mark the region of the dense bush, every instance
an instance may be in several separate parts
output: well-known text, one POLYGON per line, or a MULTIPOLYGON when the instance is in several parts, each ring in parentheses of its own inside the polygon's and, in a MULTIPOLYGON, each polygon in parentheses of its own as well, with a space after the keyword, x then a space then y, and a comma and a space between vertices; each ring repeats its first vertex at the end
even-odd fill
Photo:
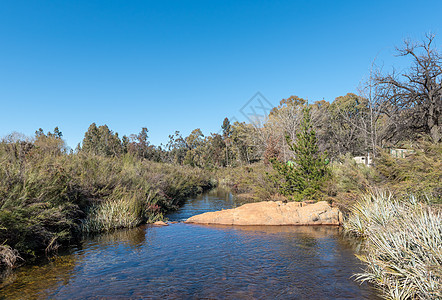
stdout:
POLYGON ((341 209, 347 210, 357 199, 371 187, 373 179, 376 173, 375 169, 362 164, 357 164, 350 154, 346 154, 348 155, 342 156, 331 164, 331 178, 324 184, 323 188, 326 194, 328 195, 330 200, 337 203, 341 209))
POLYGON ((387 187, 396 193, 403 195, 411 193, 419 197, 429 196, 432 201, 438 203, 442 203, 442 143, 432 143, 425 141, 421 141, 413 145, 414 153, 408 155, 404 158, 397 158, 390 155, 388 151, 381 151, 380 158, 376 160, 376 169, 379 175, 378 183, 386 183, 387 187))

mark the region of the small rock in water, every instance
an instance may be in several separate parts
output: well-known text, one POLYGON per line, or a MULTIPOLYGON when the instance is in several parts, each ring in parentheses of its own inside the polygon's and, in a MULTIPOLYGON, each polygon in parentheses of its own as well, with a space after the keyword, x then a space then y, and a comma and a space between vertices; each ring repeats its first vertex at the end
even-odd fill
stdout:
POLYGON ((157 221, 153 223, 153 225, 162 226, 168 226, 168 224, 166 222, 162 221, 157 221))

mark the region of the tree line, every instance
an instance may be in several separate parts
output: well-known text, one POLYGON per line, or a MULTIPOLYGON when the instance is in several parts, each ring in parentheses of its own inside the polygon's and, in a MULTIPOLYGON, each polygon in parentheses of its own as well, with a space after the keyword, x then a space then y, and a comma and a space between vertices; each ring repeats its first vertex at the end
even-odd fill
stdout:
POLYGON ((311 102, 296 96, 291 96, 280 101, 279 105, 273 109, 263 125, 248 124, 244 122, 234 122, 232 125, 226 117, 221 125, 221 132, 206 135, 198 128, 192 131, 188 136, 184 136, 178 131, 170 135, 166 145, 156 146, 149 143, 148 128, 142 128, 139 134, 120 137, 105 125, 98 126, 93 122, 85 134, 82 144, 77 147, 77 151, 109 156, 118 156, 126 153, 130 153, 140 158, 161 162, 205 168, 246 165, 261 161, 268 162, 274 158, 283 161, 289 160, 293 155, 286 137, 293 141, 297 140, 296 133, 301 125, 303 109, 309 107, 319 149, 322 153, 326 151, 329 158, 334 160, 347 153, 356 156, 368 155, 376 156, 379 148, 397 145, 401 141, 415 140, 422 135, 427 135, 436 143, 440 142, 442 137, 441 122, 442 98, 442 56, 433 45, 434 35, 427 35, 421 43, 405 42, 402 48, 397 48, 397 54, 409 59, 410 66, 401 72, 394 70, 387 74, 373 64, 367 81, 361 86, 358 93, 350 93, 337 97, 332 103, 324 100, 311 102))
MULTIPOLYGON (((347 153, 356 156, 370 155, 376 157, 379 148, 393 146, 402 141, 413 141, 424 135, 429 136, 435 144, 442 140, 441 120, 442 100, 442 55, 433 45, 435 35, 426 35, 423 41, 418 44, 407 40, 402 47, 397 49, 397 55, 409 58, 409 67, 400 72, 395 70, 389 73, 385 73, 373 64, 368 79, 361 87, 358 93, 350 93, 338 97, 330 102, 323 100, 311 102, 296 96, 291 96, 280 101, 279 105, 272 110, 264 123, 259 125, 242 122, 231 123, 226 117, 220 126, 221 132, 204 135, 200 128, 194 129, 188 136, 184 136, 178 131, 170 135, 166 145, 155 146, 150 143, 147 128, 143 127, 139 133, 121 137, 105 125, 97 126, 94 122, 90 125, 81 144, 77 146, 75 152, 116 157, 129 153, 141 159, 204 168, 216 168, 230 166, 248 165, 261 161, 268 163, 274 158, 284 162, 292 158, 293 152, 286 138, 295 141, 302 122, 303 111, 307 106, 310 110, 312 126, 316 133, 319 152, 326 152, 329 159, 334 160, 347 153)), ((54 132, 45 134, 41 128, 36 133, 34 146, 57 148, 60 152, 67 151, 62 141, 62 134, 57 127, 54 132), (48 139, 54 140, 53 145, 48 147, 48 139)))

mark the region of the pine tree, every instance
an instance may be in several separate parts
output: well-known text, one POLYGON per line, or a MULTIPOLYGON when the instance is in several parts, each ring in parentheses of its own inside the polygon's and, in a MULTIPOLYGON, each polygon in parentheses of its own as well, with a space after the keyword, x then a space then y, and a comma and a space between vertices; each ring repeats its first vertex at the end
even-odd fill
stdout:
POLYGON ((323 183, 329 177, 330 173, 325 153, 323 154, 319 153, 315 131, 312 126, 310 111, 310 107, 306 106, 303 110, 303 119, 301 123, 300 128, 297 134, 297 139, 295 143, 292 142, 288 135, 285 136, 290 149, 294 154, 293 160, 286 163, 276 159, 272 159, 273 168, 277 171, 278 175, 272 178, 280 185, 280 192, 284 195, 291 197, 295 200, 317 200, 321 198, 320 190, 323 183))

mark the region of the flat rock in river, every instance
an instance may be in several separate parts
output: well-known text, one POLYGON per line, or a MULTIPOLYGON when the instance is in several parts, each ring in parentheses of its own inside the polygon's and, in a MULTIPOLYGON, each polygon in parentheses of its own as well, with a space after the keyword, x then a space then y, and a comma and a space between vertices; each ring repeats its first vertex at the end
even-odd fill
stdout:
POLYGON ((184 222, 186 223, 209 224, 234 225, 338 225, 342 224, 342 214, 337 207, 331 207, 327 202, 322 201, 312 204, 308 204, 300 202, 292 202, 284 203, 281 201, 266 201, 262 202, 245 204, 237 208, 205 213, 191 217, 184 222))

